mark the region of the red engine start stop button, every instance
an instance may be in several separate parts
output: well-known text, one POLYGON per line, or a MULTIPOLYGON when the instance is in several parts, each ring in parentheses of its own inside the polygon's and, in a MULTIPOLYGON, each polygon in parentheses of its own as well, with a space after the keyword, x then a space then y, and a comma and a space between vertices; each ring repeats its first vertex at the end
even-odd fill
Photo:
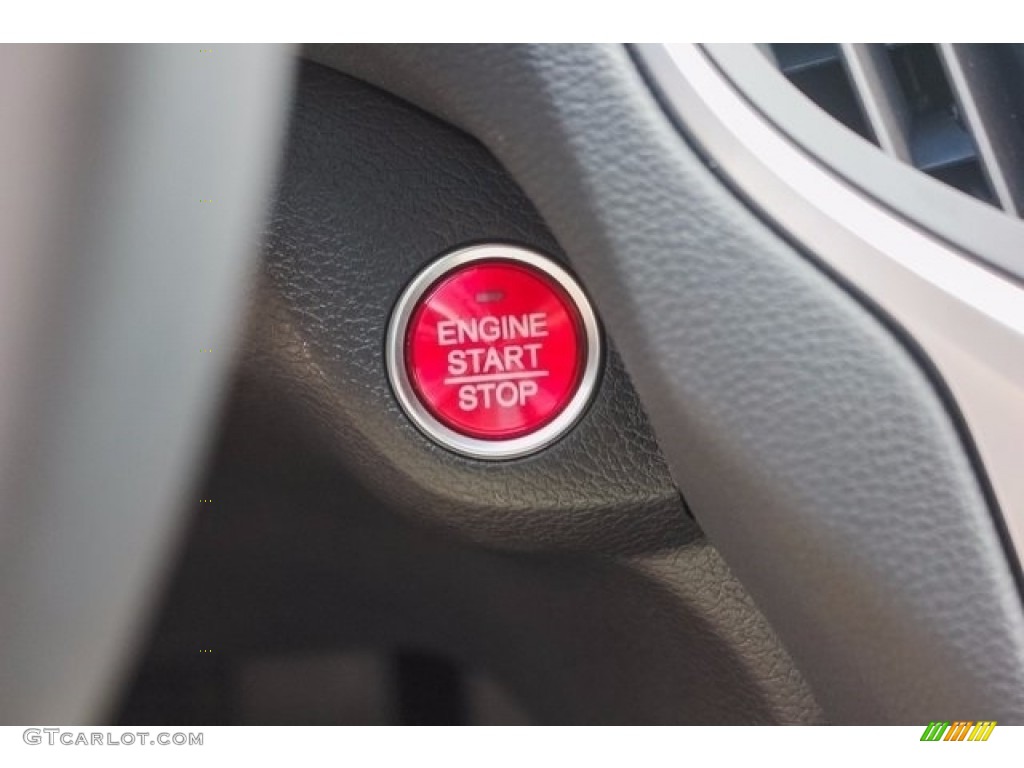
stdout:
POLYGON ((594 390, 601 358, 600 335, 595 315, 580 287, 564 269, 545 257, 523 248, 504 245, 480 245, 456 251, 433 263, 410 284, 396 306, 388 333, 387 360, 390 380, 403 409, 423 432, 449 449, 478 458, 511 458, 537 451, 563 435, 582 414, 594 390))

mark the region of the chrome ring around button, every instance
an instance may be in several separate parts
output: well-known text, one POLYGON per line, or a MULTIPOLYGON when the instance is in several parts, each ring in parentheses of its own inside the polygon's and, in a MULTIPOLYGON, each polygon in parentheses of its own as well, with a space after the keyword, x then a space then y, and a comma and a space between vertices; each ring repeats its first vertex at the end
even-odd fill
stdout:
POLYGON ((505 244, 486 244, 467 247, 449 253, 434 261, 418 274, 402 293, 393 309, 386 337, 385 356, 389 382, 402 409, 420 431, 440 445, 459 454, 484 460, 504 460, 522 457, 537 452, 558 440, 575 425, 590 403, 598 382, 602 359, 601 332, 597 318, 587 297, 575 279, 564 269, 550 258, 522 247, 505 244), (582 372, 571 399, 553 418, 535 431, 509 439, 482 439, 461 433, 441 422, 421 400, 413 385, 407 368, 406 339, 410 321, 428 291, 450 273, 469 264, 489 261, 515 262, 532 268, 551 280, 567 295, 577 313, 583 333, 582 372))

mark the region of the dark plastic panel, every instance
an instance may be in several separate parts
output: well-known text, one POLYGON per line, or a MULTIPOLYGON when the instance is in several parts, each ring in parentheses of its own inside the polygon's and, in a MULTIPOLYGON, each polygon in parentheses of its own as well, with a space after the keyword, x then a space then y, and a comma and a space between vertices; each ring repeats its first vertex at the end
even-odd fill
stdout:
MULTIPOLYGON (((571 436, 533 458, 506 464, 470 461, 435 447, 407 422, 390 395, 382 367, 384 329, 391 303, 412 274, 437 253, 465 241, 499 237, 561 255, 557 244, 518 187, 477 141, 382 91, 320 66, 307 65, 298 84, 282 181, 266 245, 261 289, 253 298, 247 345, 206 480, 195 496, 214 500, 197 510, 183 555, 121 722, 175 722, 211 714, 210 687, 237 703, 231 685, 197 686, 211 677, 231 677, 250 658, 328 653, 344 649, 426 648, 499 679, 541 724, 816 723, 823 718, 804 681, 751 599, 685 512, 619 361, 610 355, 599 398, 571 436), (195 647, 216 647, 214 656, 194 654, 195 647)), ((211 715, 233 723, 231 709, 214 703, 211 715)))
POLYGON ((383 499, 397 507, 494 546, 524 549, 564 548, 622 552, 654 551, 690 540, 699 533, 671 479, 631 385, 611 344, 597 393, 588 411, 565 437, 539 453, 515 461, 486 462, 455 455, 425 438, 402 412, 387 382, 383 341, 393 305, 410 280, 437 256, 469 243, 497 241, 515 242, 561 259, 561 249, 527 199, 483 147, 470 138, 422 112, 351 79, 310 63, 303 69, 294 106, 289 143, 266 247, 253 346, 245 370, 273 382, 290 396, 302 392, 308 418, 321 432, 326 447, 383 499))
POLYGON ((523 186, 569 254, 624 356, 674 475, 699 521, 767 615, 813 686, 830 719, 840 722, 917 724, 941 716, 1024 722, 1024 628, 1020 599, 992 517, 957 430, 927 374, 889 329, 845 290, 766 225, 713 174, 666 117, 625 48, 614 46, 370 46, 314 48, 310 55, 394 91, 471 131, 487 145, 523 186))

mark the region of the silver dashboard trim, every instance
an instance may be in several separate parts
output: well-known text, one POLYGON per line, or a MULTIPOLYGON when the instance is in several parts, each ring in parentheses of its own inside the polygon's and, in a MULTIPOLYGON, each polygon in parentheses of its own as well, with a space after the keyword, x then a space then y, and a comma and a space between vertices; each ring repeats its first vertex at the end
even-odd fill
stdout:
MULTIPOLYGON (((766 214, 897 321, 920 345, 944 380, 961 411, 983 463, 1014 547, 1024 552, 1024 289, 953 247, 905 221, 826 168, 774 126, 751 105, 696 44, 639 45, 641 56, 671 109, 722 170, 766 214)), ((1021 226, 1021 254, 1024 259, 1024 230, 1021 226)))
POLYGON ((548 257, 522 247, 503 244, 484 244, 463 248, 449 253, 433 262, 416 276, 401 295, 393 310, 387 333, 385 352, 387 372, 392 389, 401 407, 417 428, 429 438, 451 451, 474 458, 489 460, 507 460, 532 454, 554 443, 570 430, 584 413, 596 389, 602 358, 601 334, 596 315, 583 290, 571 275, 548 257), (484 261, 501 260, 522 263, 542 272, 557 282, 575 304, 584 329, 586 349, 584 367, 577 391, 566 407, 550 422, 535 432, 508 440, 485 440, 464 435, 446 426, 435 418, 416 395, 408 375, 405 357, 405 339, 408 323, 422 296, 439 280, 454 270, 467 264, 484 261))

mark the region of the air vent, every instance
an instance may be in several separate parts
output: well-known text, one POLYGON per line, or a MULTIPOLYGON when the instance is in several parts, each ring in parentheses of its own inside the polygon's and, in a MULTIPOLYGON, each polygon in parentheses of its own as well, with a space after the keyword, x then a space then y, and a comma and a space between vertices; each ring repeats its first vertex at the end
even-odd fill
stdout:
POLYGON ((1024 209, 1024 90, 1019 86, 1024 78, 1024 50, 1019 46, 971 44, 773 44, 763 47, 780 71, 802 92, 839 121, 892 156, 969 195, 1019 217, 1024 209))

